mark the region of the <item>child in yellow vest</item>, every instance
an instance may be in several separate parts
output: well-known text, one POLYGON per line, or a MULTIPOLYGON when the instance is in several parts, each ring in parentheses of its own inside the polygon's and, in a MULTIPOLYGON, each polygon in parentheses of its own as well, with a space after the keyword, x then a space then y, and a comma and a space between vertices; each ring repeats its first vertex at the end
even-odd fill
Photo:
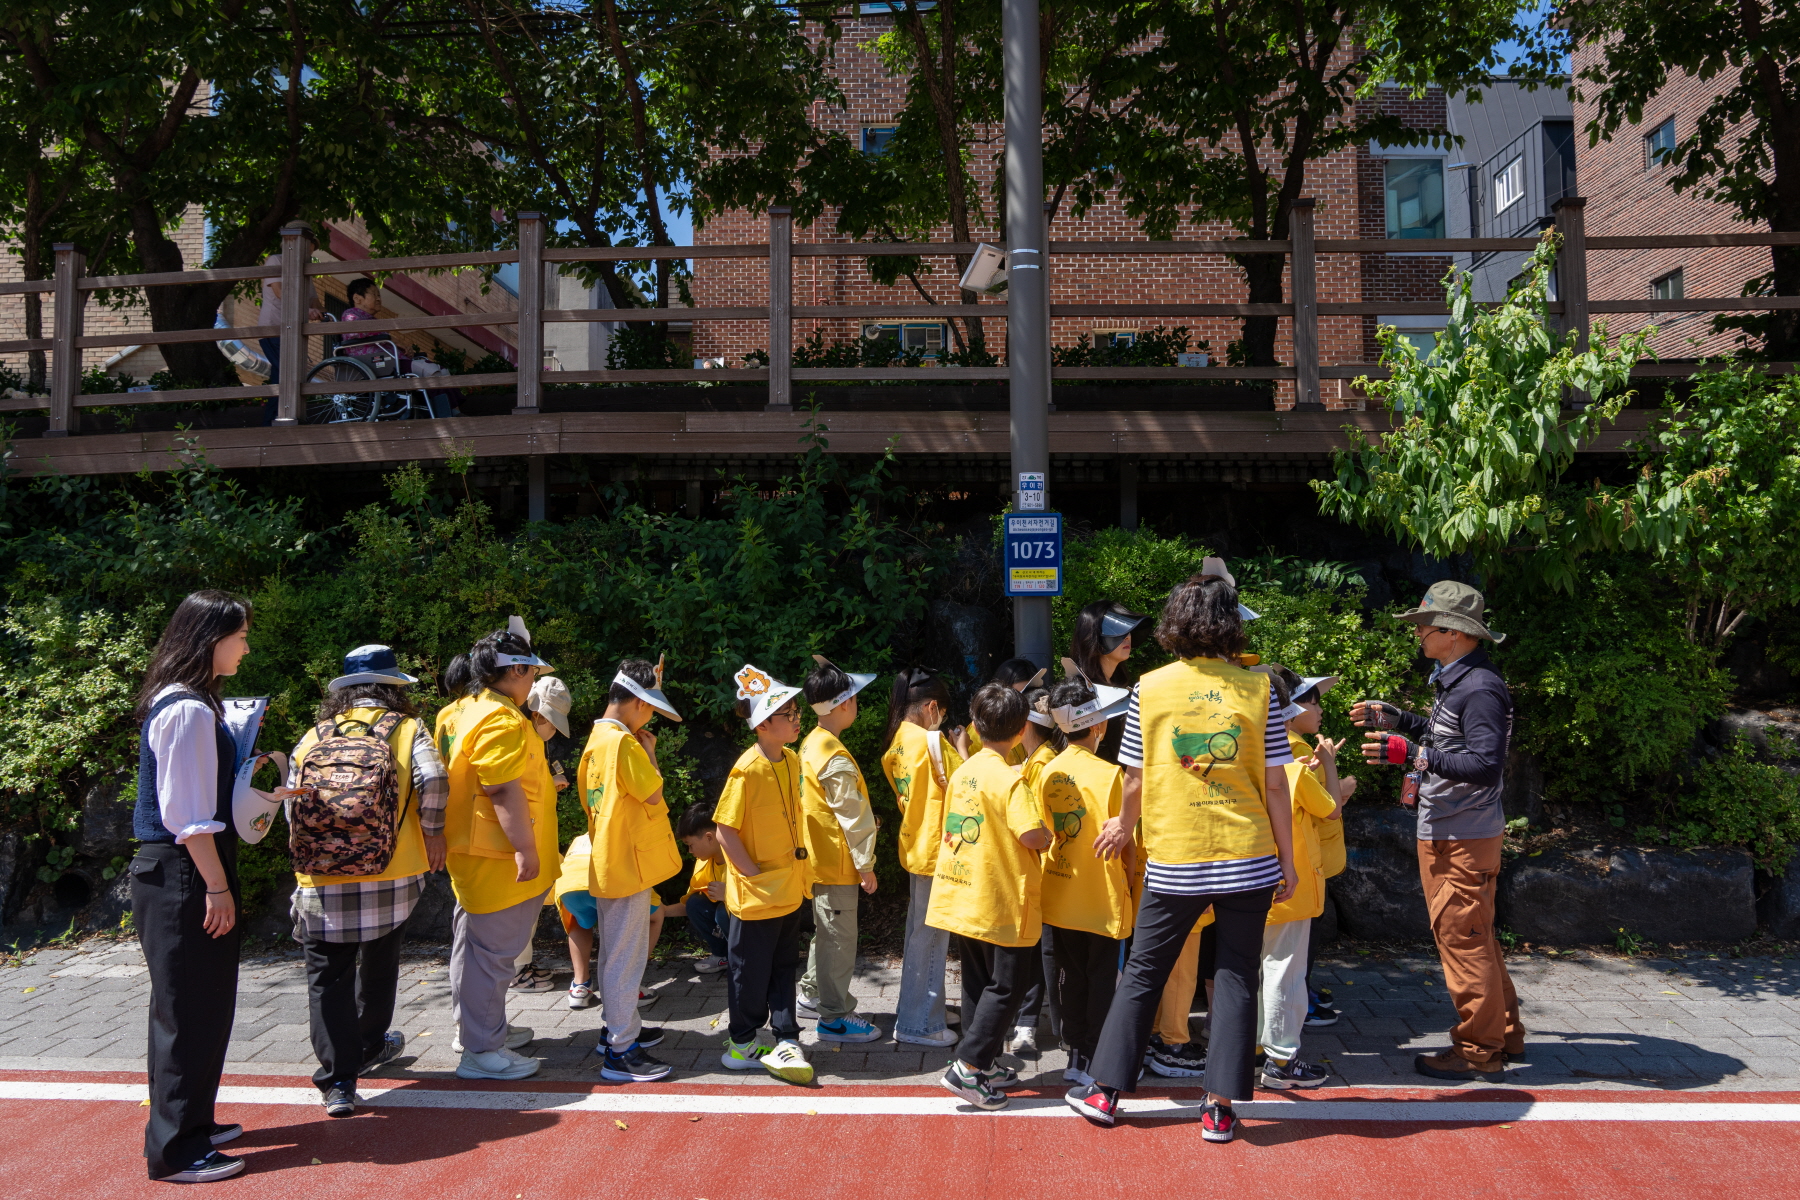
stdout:
POLYGON ((945 790, 950 776, 962 765, 962 757, 939 731, 948 711, 951 693, 942 679, 924 668, 914 667, 900 670, 893 686, 881 768, 895 794, 902 816, 898 837, 899 861, 908 874, 909 894, 900 991, 896 1012, 895 1041, 941 1048, 956 1044, 959 1035, 946 1024, 944 983, 949 934, 926 923, 943 826, 945 790))
POLYGON ((984 745, 951 779, 927 921, 929 925, 961 936, 964 1033, 958 1055, 943 1076, 943 1086, 979 1109, 1000 1109, 1009 1102, 1002 1089, 1018 1083, 1016 1072, 994 1065, 1034 974, 1042 923, 1039 852, 1051 845, 1040 805, 1004 758, 1020 740, 1028 711, 1024 698, 1005 685, 989 683, 971 700, 971 715, 984 745))
POLYGON ((1311 921, 1323 911, 1324 889, 1318 826, 1332 817, 1338 806, 1321 764, 1322 756, 1335 756, 1336 744, 1321 737, 1317 753, 1301 735, 1318 733, 1322 713, 1319 695, 1336 681, 1334 677, 1302 679, 1282 666, 1271 671, 1279 693, 1293 697, 1284 708, 1289 742, 1296 761, 1285 766, 1292 803, 1293 861, 1298 883, 1292 895, 1270 908, 1264 930, 1258 1042, 1266 1056, 1260 1084, 1273 1090, 1319 1087, 1329 1077, 1329 1070, 1299 1058, 1301 1034, 1307 1009, 1305 974, 1311 921))
POLYGON ((440 711, 436 733, 449 773, 449 792, 446 810, 447 862, 455 898, 450 978, 462 1056, 456 1074, 467 1079, 520 1079, 535 1073, 540 1064, 513 1049, 531 1038, 530 1030, 514 1030, 506 1021, 505 1004, 516 958, 527 943, 559 867, 554 785, 544 756, 544 744, 521 707, 540 668, 549 668, 534 652, 522 621, 515 616, 507 629, 486 636, 470 650, 469 664, 474 692, 468 700, 440 711))
POLYGON ((1123 769, 1096 756, 1110 719, 1122 719, 1130 698, 1129 689, 1093 686, 1077 672, 1050 691, 1050 713, 1067 739, 1067 748, 1044 769, 1040 792, 1050 815, 1053 844, 1043 861, 1042 913, 1053 940, 1062 1036, 1070 1057, 1064 1080, 1082 1085, 1094 1082, 1088 1069, 1115 990, 1123 939, 1131 935, 1135 914, 1129 878, 1135 866, 1129 854, 1109 859, 1096 854, 1093 841, 1104 821, 1117 816, 1121 808, 1123 769))
POLYGON ((726 858, 725 901, 733 920, 728 935, 728 1042, 721 1060, 726 1069, 742 1071, 762 1066, 776 1077, 795 1083, 811 1083, 813 1070, 799 1047, 796 996, 802 902, 811 895, 812 879, 805 839, 800 760, 788 746, 800 733, 799 688, 786 685, 748 664, 735 675, 738 691, 737 711, 755 733, 757 741, 736 761, 713 813, 717 836, 726 858), (758 1044, 757 1033, 766 1022, 778 1040, 773 1048, 758 1044))
POLYGON ((857 693, 875 680, 875 674, 848 674, 818 654, 813 656, 817 665, 804 684, 804 696, 818 717, 818 725, 804 740, 800 750, 806 846, 814 879, 813 905, 815 932, 805 974, 799 986, 798 1004, 817 1013, 817 1035, 821 1041, 859 1043, 880 1040, 882 1030, 855 1014, 856 1002, 849 991, 856 962, 859 891, 873 894, 878 886, 874 868, 876 818, 860 769, 839 738, 858 717, 857 693))
POLYGON ((663 783, 655 758, 656 739, 647 726, 655 715, 681 720, 661 689, 663 666, 640 659, 622 660, 609 688, 606 712, 593 726, 578 767, 577 785, 588 822, 591 851, 586 890, 562 898, 576 926, 591 929, 597 945, 598 977, 607 1042, 601 1077, 618 1082, 651 1081, 666 1077, 672 1068, 647 1054, 644 1046, 661 1041, 661 1030, 642 1028, 637 1009, 643 973, 648 960, 652 887, 680 872, 681 861, 663 794, 663 783))
MULTIPOLYGON (((1027 658, 1014 658, 1001 663, 995 670, 989 682, 1001 684, 1023 694, 1041 686, 1048 672, 1027 658)), ((982 743, 978 730, 972 725, 963 729, 965 758, 981 749, 982 743)), ((1023 763, 1035 747, 1027 741, 1015 748, 1008 757, 1009 765, 1017 766, 1023 763)))
POLYGON ((700 974, 715 974, 727 968, 729 913, 724 904, 725 860, 718 840, 712 805, 697 802, 683 811, 677 825, 677 835, 696 862, 683 903, 691 934, 707 947, 708 953, 695 966, 700 974))

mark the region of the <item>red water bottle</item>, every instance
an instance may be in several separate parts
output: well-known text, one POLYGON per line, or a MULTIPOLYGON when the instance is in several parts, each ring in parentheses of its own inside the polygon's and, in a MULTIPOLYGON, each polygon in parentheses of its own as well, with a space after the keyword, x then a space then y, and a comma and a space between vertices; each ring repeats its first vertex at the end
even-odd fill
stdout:
POLYGON ((1400 795, 1400 803, 1407 808, 1416 808, 1423 773, 1417 770, 1411 770, 1405 774, 1400 795))

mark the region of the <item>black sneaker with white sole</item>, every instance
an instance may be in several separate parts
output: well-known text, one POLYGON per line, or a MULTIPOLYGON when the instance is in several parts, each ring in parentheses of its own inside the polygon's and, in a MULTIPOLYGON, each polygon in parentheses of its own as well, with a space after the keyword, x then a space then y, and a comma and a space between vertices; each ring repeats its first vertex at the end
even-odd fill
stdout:
POLYGON ((353 1083, 338 1083, 330 1086, 324 1093, 323 1103, 327 1117, 344 1118, 353 1116, 358 1098, 353 1083))
POLYGON ((212 1145, 217 1146, 230 1142, 243 1134, 242 1124, 232 1123, 230 1124, 215 1124, 209 1134, 209 1139, 212 1145))
POLYGON ((1099 1086, 1090 1084, 1073 1087, 1065 1093, 1065 1103, 1093 1123, 1110 1128, 1116 1123, 1118 1112, 1117 1100, 1099 1086))
POLYGON ((618 1082, 650 1082, 665 1078, 672 1073, 673 1066, 649 1056, 638 1042, 622 1053, 608 1051, 604 1056, 601 1074, 603 1079, 618 1082))
POLYGON ((406 1042, 405 1035, 399 1030, 389 1030, 384 1033, 381 1045, 362 1065, 359 1074, 366 1074, 375 1070, 393 1060, 403 1052, 406 1042))
MULTIPOLYGON (((644 1048, 652 1048, 660 1044, 664 1039, 664 1028, 652 1026, 641 1026, 636 1041, 637 1045, 644 1048)), ((608 1027, 602 1026, 600 1030, 600 1039, 594 1050, 598 1054, 605 1054, 609 1047, 610 1036, 608 1027)))
POLYGON ((1171 1078, 1196 1078, 1204 1076, 1206 1069, 1206 1058, 1204 1050, 1194 1041, 1177 1045, 1170 1045, 1153 1036, 1150 1043, 1145 1063, 1151 1071, 1161 1076, 1171 1078))
POLYGON ((1309 1010, 1304 1022, 1306 1027, 1328 1027, 1336 1024, 1341 1014, 1332 1002, 1332 994, 1329 989, 1322 989, 1309 995, 1309 1010))
POLYGON ((215 1150, 211 1152, 203 1159, 182 1170, 160 1175, 151 1174, 150 1178, 157 1181, 177 1183, 204 1183, 226 1179, 245 1171, 245 1160, 225 1155, 215 1150))
POLYGON ((1209 1103, 1203 1108, 1201 1122, 1201 1133, 1204 1141, 1219 1143, 1227 1143, 1233 1140, 1237 1123, 1234 1110, 1231 1106, 1214 1103, 1209 1103))
POLYGON ((1320 1086, 1328 1079, 1330 1072, 1323 1066, 1306 1062, 1298 1057, 1285 1061, 1269 1057, 1264 1064, 1261 1074, 1262 1086, 1274 1090, 1283 1090, 1297 1088, 1311 1088, 1320 1086))
POLYGON ((977 1108, 990 1111, 1006 1107, 1010 1098, 991 1085, 986 1075, 982 1073, 965 1071, 960 1060, 952 1060, 941 1080, 946 1088, 963 1100, 977 1108))

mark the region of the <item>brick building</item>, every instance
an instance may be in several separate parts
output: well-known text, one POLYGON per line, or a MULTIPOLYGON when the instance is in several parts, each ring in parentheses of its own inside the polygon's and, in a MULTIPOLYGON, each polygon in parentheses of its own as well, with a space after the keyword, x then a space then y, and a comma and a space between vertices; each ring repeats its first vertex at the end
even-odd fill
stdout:
MULTIPOLYGON (((1316 233, 1320 239, 1397 236, 1445 237, 1444 156, 1439 150, 1372 146, 1365 143, 1314 162, 1306 192, 1316 199, 1316 233)), ((1240 303, 1247 289, 1242 272, 1223 256, 1058 256, 1050 259, 1050 303, 1240 303)), ((904 101, 905 81, 885 73, 872 45, 891 25, 893 17, 867 13, 846 22, 835 65, 847 106, 817 111, 814 118, 877 154, 904 101)), ((1450 260, 1444 256, 1328 255, 1318 262, 1319 301, 1432 300, 1450 260)), ((946 319, 873 320, 809 319, 794 322, 795 345, 817 332, 827 345, 885 331, 931 356, 956 347, 947 320, 959 315, 954 260, 938 257, 920 280, 933 302, 947 304, 946 319)), ((803 257, 793 259, 794 305, 917 304, 925 302, 908 280, 890 288, 876 286, 859 257, 803 257)), ((1189 327, 1191 338, 1222 364, 1242 325, 1236 318, 1115 319, 1058 317, 1052 320, 1051 344, 1072 347, 1083 335, 1096 344, 1130 337, 1156 325, 1189 327)), ((696 306, 763 305, 767 295, 767 265, 757 260, 698 259, 692 290, 696 306)), ((767 349, 767 328, 760 322, 696 322, 692 340, 696 359, 737 367, 747 352, 767 349)), ((1051 241, 1142 240, 1141 226, 1117 203, 1105 203, 1075 220, 1064 207, 1048 230, 1051 241)), ((1320 318, 1320 360, 1330 365, 1374 360, 1376 317, 1330 316, 1320 318)), ((984 208, 973 236, 991 242, 1000 241, 992 191, 1001 131, 993 128, 973 155, 972 172, 984 208)), ((747 244, 768 241, 767 220, 736 212, 714 220, 695 234, 698 245, 747 244)), ((1417 127, 1444 127, 1446 102, 1439 92, 1414 101, 1397 89, 1385 89, 1368 103, 1402 112, 1417 127)), ((835 210, 828 210, 812 227, 794 230, 796 243, 846 242, 834 229, 835 210)), ((1225 223, 1182 227, 1181 239, 1221 239, 1239 236, 1225 223)), ((989 318, 984 329, 990 351, 1004 352, 1004 318, 989 318)), ((1325 381, 1326 404, 1353 403, 1340 381, 1325 381)), ((1290 324, 1283 320, 1278 335, 1277 358, 1291 364, 1290 324)), ((953 240, 946 226, 934 232, 933 241, 953 240)))

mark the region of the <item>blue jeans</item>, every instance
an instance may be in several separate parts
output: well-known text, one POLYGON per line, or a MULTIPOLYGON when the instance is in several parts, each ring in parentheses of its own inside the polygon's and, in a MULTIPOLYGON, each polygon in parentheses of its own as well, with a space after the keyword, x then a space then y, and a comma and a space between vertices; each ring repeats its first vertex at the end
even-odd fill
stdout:
POLYGON ((730 916, 724 902, 711 900, 703 891, 688 895, 685 906, 691 933, 704 942, 710 954, 719 957, 726 956, 730 916))
POLYGON ((946 1028, 945 999, 945 974, 949 932, 925 925, 934 877, 909 873, 910 889, 901 983, 896 1018, 896 1033, 924 1036, 935 1034, 946 1028))

